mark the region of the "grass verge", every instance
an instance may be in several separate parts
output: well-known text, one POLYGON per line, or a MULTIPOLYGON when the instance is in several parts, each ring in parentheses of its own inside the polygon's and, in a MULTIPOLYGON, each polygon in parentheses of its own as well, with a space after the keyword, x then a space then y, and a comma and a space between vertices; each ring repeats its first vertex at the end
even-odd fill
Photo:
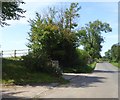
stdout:
POLYGON ((46 73, 36 72, 32 72, 24 66, 22 61, 21 60, 11 59, 3 59, 2 62, 3 63, 2 66, 2 80, 1 80, 3 84, 9 85, 16 84, 22 85, 27 84, 46 83, 62 83, 64 84, 68 82, 69 81, 67 81, 61 77, 57 77, 46 73))
POLYGON ((120 68, 120 64, 119 66, 120 61, 119 63, 117 62, 110 62, 111 64, 119 68, 120 68))

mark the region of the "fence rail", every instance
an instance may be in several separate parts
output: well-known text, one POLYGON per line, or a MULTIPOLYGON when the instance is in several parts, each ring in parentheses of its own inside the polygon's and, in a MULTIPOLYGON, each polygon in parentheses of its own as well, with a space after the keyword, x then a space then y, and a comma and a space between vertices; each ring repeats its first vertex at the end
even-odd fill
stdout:
POLYGON ((8 50, 2 51, 4 50, 0 51, 0 56, 3 57, 17 57, 27 55, 30 51, 30 49, 24 49, 20 50, 8 50))

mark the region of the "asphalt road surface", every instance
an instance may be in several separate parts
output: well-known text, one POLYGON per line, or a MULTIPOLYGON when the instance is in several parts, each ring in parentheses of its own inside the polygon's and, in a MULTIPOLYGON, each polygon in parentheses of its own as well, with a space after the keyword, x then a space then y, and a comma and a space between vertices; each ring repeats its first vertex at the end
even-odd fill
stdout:
POLYGON ((4 88, 2 89, 3 97, 5 97, 5 98, 9 96, 14 97, 19 97, 43 98, 118 98, 118 68, 110 64, 110 63, 105 62, 103 63, 97 63, 96 67, 93 73, 89 74, 80 74, 68 73, 64 73, 63 77, 71 81, 69 82, 71 83, 64 85, 60 85, 54 84, 47 86, 35 86, 17 87, 17 86, 13 88, 4 88))
POLYGON ((64 76, 66 79, 70 79, 70 84, 65 85, 54 88, 47 92, 42 94, 41 97, 46 98, 118 98, 118 68, 110 64, 110 63, 105 62, 103 63, 97 63, 95 71, 91 74, 64 74, 64 76))

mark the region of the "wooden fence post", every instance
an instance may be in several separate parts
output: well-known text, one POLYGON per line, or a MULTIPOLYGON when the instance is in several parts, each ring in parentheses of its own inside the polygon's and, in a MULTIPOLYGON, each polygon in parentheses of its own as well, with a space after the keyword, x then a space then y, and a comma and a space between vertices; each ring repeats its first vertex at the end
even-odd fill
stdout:
POLYGON ((28 55, 30 51, 30 50, 29 48, 28 51, 28 55))
POLYGON ((14 50, 14 56, 16 59, 16 50, 14 50))
POLYGON ((3 51, 1 51, 1 57, 3 57, 3 51))

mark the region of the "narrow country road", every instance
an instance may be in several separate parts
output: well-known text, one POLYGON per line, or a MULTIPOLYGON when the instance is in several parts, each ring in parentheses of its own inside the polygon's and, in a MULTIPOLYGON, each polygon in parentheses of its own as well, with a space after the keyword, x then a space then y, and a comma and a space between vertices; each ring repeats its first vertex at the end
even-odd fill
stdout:
POLYGON ((41 95, 41 97, 46 98, 118 98, 118 68, 110 64, 110 63, 105 62, 103 63, 97 63, 95 71, 91 74, 66 74, 63 76, 67 79, 68 78, 70 78, 70 84, 65 85, 57 87, 46 93, 41 95))
POLYGON ((7 95, 7 93, 13 95, 11 96, 19 97, 23 97, 40 98, 118 98, 118 68, 110 64, 110 63, 105 62, 103 63, 97 63, 96 67, 93 73, 89 74, 80 74, 64 73, 63 77, 71 81, 69 82, 71 83, 64 85, 58 85, 50 87, 51 86, 32 86, 20 87, 16 87, 15 89, 11 88, 13 89, 8 88, 10 89, 3 88, 3 97, 6 97, 7 95))

